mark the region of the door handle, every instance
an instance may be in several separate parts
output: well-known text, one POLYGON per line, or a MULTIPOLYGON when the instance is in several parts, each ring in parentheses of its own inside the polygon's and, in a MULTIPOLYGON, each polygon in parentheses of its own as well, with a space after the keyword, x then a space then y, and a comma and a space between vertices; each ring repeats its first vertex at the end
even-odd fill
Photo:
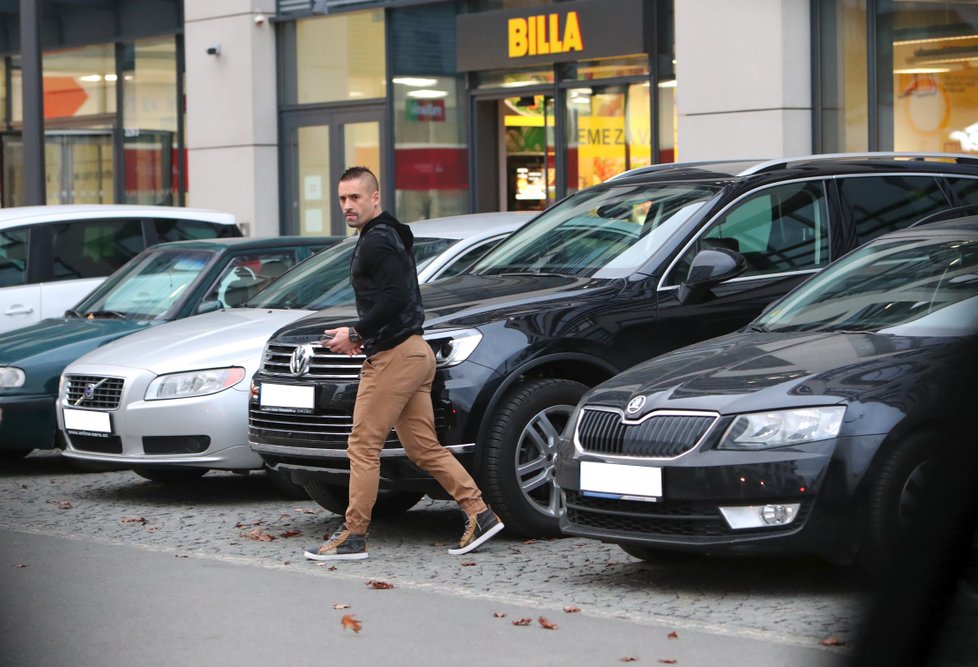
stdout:
POLYGON ((34 309, 28 306, 22 306, 16 305, 9 308, 4 314, 7 316, 27 315, 34 312, 34 309))

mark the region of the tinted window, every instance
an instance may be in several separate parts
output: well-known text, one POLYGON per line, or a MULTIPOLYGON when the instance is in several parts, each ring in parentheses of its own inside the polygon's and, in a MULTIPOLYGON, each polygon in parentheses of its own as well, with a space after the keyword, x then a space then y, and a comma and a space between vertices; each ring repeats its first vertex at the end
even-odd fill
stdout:
POLYGON ((950 178, 948 183, 953 191, 963 204, 978 205, 978 179, 954 178, 950 178))
POLYGON ((232 225, 224 225, 194 220, 157 219, 152 221, 155 227, 160 242, 215 238, 237 236, 236 227, 232 225))
POLYGON ((686 278, 693 256, 702 249, 720 247, 740 252, 748 261, 748 268, 743 275, 759 275, 821 268, 829 263, 829 228, 824 184, 820 181, 807 181, 768 188, 744 199, 710 226, 685 253, 670 275, 669 284, 678 284, 686 278))
POLYGON ((840 179, 839 184, 844 203, 849 207, 857 236, 857 244, 861 244, 885 233, 906 227, 928 214, 949 207, 948 203, 935 178, 923 176, 875 176, 840 179))
POLYGON ((28 229, 13 229, 0 232, 0 287, 12 286, 26 284, 26 265, 28 229))
POLYGON ((64 280, 108 276, 144 249, 140 220, 79 220, 51 225, 53 257, 53 280, 64 280))
POLYGON ((443 278, 458 275, 467 269, 490 250, 496 246, 503 238, 495 238, 477 245, 471 248, 463 253, 438 273, 438 278, 443 278))
POLYGON ((207 302, 216 300, 224 307, 232 308, 240 306, 266 286, 273 280, 281 275, 295 264, 294 254, 290 251, 275 250, 261 253, 252 253, 239 255, 232 258, 219 277, 212 285, 201 305, 207 302))

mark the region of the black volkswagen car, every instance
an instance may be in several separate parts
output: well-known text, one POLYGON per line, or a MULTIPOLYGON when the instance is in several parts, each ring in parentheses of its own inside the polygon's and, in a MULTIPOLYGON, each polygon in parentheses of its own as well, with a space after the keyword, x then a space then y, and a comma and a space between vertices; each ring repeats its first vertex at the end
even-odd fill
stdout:
POLYGON ((681 349, 635 367, 594 388, 583 397, 560 441, 556 476, 562 493, 560 524, 565 533, 617 543, 631 555, 651 561, 667 549, 703 552, 807 552, 846 562, 857 555, 871 568, 880 565, 917 509, 921 489, 934 481, 935 463, 950 458, 970 459, 977 442, 970 413, 978 371, 978 217, 913 228, 880 237, 848 255, 780 300, 742 331, 681 349))
MULTIPOLYGON (((432 393, 440 440, 475 474, 487 499, 511 530, 530 535, 558 534, 559 495, 553 471, 557 439, 579 399, 591 387, 636 364, 663 353, 742 328, 772 302, 859 244, 953 206, 978 203, 978 159, 965 156, 873 153, 730 163, 685 163, 644 168, 574 194, 540 214, 460 276, 422 286, 426 335, 440 362, 432 393)), ((249 411, 249 442, 269 466, 286 472, 324 507, 341 514, 345 509, 348 468, 346 448, 362 359, 335 355, 320 345, 322 330, 355 322, 353 312, 333 309, 294 322, 272 335, 254 380, 249 411), (312 357, 309 367, 289 362, 297 354, 312 357)), ((440 487, 409 461, 392 431, 381 460, 382 495, 374 514, 405 510, 427 493, 440 494, 440 487)))

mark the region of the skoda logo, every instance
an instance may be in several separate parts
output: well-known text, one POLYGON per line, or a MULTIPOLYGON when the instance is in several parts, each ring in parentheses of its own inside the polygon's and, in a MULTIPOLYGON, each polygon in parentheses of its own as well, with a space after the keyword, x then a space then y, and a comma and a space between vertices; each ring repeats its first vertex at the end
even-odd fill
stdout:
POLYGON ((96 383, 89 383, 85 385, 83 392, 84 398, 87 400, 91 400, 95 396, 96 383))
POLYGON ((646 396, 637 396, 630 400, 626 407, 626 413, 630 415, 634 414, 640 411, 646 402, 646 396))
POLYGON ((295 376, 301 376, 307 373, 314 354, 312 344, 304 344, 297 346, 291 355, 289 365, 291 373, 295 376))

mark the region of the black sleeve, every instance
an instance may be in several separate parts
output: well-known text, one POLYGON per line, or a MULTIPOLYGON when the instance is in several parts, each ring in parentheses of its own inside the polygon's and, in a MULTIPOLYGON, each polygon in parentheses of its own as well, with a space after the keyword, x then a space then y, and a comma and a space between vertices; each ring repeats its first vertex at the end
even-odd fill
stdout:
POLYGON ((385 234, 378 234, 371 237, 369 245, 363 249, 363 260, 370 270, 375 284, 375 291, 373 301, 368 310, 354 326, 357 332, 364 338, 373 338, 383 326, 395 320, 401 311, 410 304, 411 296, 409 290, 410 280, 408 263, 404 261, 403 255, 406 251, 385 234))

